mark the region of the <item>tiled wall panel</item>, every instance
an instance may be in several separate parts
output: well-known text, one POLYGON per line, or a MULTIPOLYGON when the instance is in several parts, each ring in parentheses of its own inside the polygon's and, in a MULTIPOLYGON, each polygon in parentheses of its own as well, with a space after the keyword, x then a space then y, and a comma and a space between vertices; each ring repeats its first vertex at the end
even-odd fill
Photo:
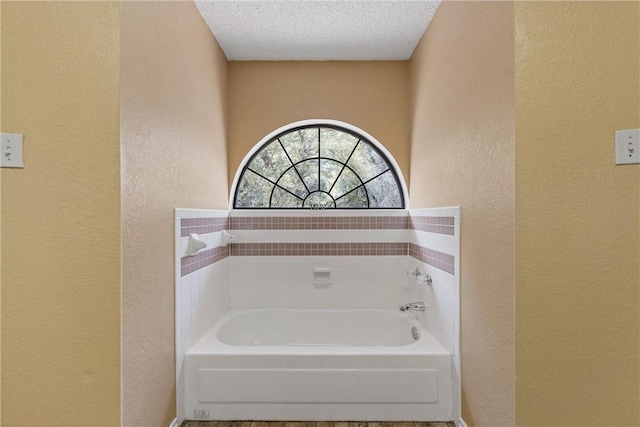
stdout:
MULTIPOLYGON (((415 313, 452 354, 454 361, 454 407, 459 412, 460 401, 459 306, 460 208, 444 208, 403 211, 311 211, 300 217, 299 211, 214 211, 176 210, 176 326, 178 367, 182 365, 184 351, 191 345, 230 307, 259 308, 394 308, 411 301, 425 301, 429 306, 425 313, 415 313), (209 247, 194 256, 185 256, 190 233, 197 233, 209 247), (319 286, 313 284, 313 268, 331 268, 332 284, 319 286), (408 273, 417 267, 434 280, 430 288, 408 273), (225 247, 221 246, 223 229, 234 235, 234 241, 225 247)), ((179 368, 178 377, 181 386, 181 372, 179 368)))
MULTIPOLYGON (((175 314, 176 324, 176 383, 178 396, 184 396, 184 355, 186 350, 210 328, 229 308, 229 247, 220 247, 222 231, 227 224, 228 211, 175 209, 175 292, 176 310, 175 314), (186 256, 188 236, 194 232, 199 238, 207 242, 208 249, 204 250, 193 256, 186 256)), ((179 398, 178 403, 178 420, 184 420, 184 409, 179 398)))
MULTIPOLYGON (((203 250, 192 256, 183 256, 180 261, 180 272, 181 276, 185 276, 191 273, 206 267, 224 259, 230 255, 230 246, 225 247, 214 247, 210 249, 203 250)), ((197 235, 203 239, 204 235, 197 235)))
POLYGON ((459 419, 461 403, 460 374, 461 370, 459 341, 460 323, 459 303, 460 299, 460 278, 459 273, 460 257, 460 208, 439 208, 435 209, 418 209, 410 211, 410 232, 408 237, 409 255, 422 271, 432 276, 433 283, 432 287, 424 286, 412 288, 411 297, 426 302, 431 306, 422 315, 426 326, 451 353, 453 360, 453 397, 454 419, 459 419))
POLYGON ((397 308, 407 296, 407 253, 408 211, 344 211, 326 210, 306 212, 302 217, 299 212, 279 211, 232 211, 230 221, 236 239, 231 250, 231 306, 236 307, 323 308, 339 307, 366 308, 397 308), (332 285, 319 287, 313 285, 313 271, 316 267, 332 269, 332 285))
POLYGON ((231 303, 232 307, 266 308, 396 308, 405 303, 408 293, 407 256, 311 256, 289 257, 285 256, 241 257, 231 256, 231 303), (332 284, 317 286, 313 284, 313 271, 316 267, 332 269, 332 284))
POLYGON ((229 307, 229 263, 225 262, 229 255, 229 246, 220 247, 222 231, 228 223, 228 211, 177 209, 175 213, 176 241, 176 333, 179 338, 179 346, 184 350, 199 338, 229 307), (207 247, 191 257, 186 254, 189 236, 193 233, 197 234, 198 238, 207 242, 207 247))

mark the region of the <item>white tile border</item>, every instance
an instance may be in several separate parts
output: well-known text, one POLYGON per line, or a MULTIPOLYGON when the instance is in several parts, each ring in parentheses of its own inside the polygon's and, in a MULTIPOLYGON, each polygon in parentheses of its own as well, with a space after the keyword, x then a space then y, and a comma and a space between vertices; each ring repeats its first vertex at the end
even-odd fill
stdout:
POLYGON ((223 210, 201 209, 195 209, 175 208, 175 216, 181 219, 185 218, 224 218, 229 216, 229 211, 223 210))
POLYGON ((405 217, 409 215, 409 210, 405 209, 355 209, 351 210, 333 209, 317 210, 295 209, 238 209, 229 211, 229 217, 235 218, 246 217, 360 217, 364 216, 371 217, 405 217))
POLYGON ((418 216, 441 217, 459 217, 461 212, 461 208, 456 206, 452 207, 427 208, 413 209, 409 209, 410 216, 418 216))

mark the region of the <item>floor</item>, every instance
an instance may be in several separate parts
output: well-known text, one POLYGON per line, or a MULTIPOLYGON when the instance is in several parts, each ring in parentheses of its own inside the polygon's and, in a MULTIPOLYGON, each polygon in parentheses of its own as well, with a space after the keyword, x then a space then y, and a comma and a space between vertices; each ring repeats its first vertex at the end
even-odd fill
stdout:
POLYGON ((454 423, 450 422, 268 422, 246 421, 185 421, 181 427, 454 427, 454 423))

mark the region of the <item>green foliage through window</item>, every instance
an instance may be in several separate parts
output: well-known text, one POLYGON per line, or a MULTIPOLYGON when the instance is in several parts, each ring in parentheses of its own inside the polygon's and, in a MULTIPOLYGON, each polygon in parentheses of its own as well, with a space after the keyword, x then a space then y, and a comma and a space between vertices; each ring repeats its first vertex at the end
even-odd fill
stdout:
POLYGON ((384 154, 365 138, 349 130, 333 125, 310 125, 291 129, 273 138, 254 154, 241 174, 235 193, 234 208, 247 209, 263 208, 282 209, 290 208, 301 209, 331 209, 404 208, 404 200, 398 175, 384 154))

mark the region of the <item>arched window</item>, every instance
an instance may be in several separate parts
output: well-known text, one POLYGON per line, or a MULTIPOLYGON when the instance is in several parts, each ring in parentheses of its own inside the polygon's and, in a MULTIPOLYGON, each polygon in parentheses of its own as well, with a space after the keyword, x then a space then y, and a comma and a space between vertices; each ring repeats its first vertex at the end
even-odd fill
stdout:
POLYGON ((395 163, 386 150, 371 137, 355 130, 353 126, 343 125, 333 121, 298 123, 272 133, 253 149, 235 182, 233 207, 237 209, 259 209, 263 208, 282 209, 401 209, 405 207, 405 188, 395 163))

